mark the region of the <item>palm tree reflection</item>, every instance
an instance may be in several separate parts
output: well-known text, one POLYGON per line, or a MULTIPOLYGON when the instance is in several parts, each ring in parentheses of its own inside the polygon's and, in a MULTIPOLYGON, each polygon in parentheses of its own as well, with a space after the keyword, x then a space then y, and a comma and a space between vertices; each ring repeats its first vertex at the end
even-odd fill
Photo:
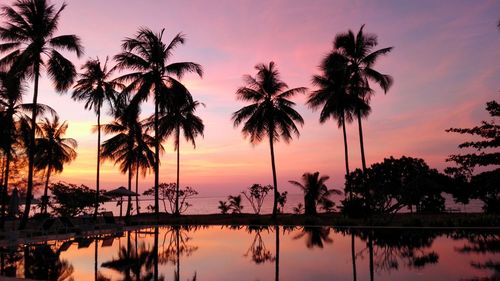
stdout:
POLYGON ((307 226, 302 228, 302 232, 292 238, 296 240, 306 236, 306 244, 307 248, 315 248, 313 247, 323 248, 325 243, 326 244, 330 244, 334 242, 333 241, 329 236, 330 232, 330 228, 328 227, 307 227, 307 226))

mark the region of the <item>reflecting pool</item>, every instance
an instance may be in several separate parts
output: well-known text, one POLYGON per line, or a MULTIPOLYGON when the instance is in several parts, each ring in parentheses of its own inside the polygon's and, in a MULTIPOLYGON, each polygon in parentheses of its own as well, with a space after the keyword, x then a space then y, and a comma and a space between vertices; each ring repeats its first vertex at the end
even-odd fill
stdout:
POLYGON ((496 230, 480 230, 392 229, 359 229, 320 227, 246 226, 242 227, 220 226, 189 227, 183 226, 132 228, 117 232, 91 236, 55 237, 26 241, 21 244, 2 242, 0 263, 1 275, 40 280, 187 280, 191 281, 198 280, 340 280, 500 280, 500 232, 496 230))

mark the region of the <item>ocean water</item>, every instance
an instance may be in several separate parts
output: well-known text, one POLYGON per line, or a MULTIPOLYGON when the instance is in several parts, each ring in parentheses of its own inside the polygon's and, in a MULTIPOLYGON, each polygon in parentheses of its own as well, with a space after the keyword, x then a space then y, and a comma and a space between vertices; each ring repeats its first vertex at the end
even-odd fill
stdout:
MULTIPOLYGON (((194 197, 188 201, 192 206, 187 209, 183 214, 209 214, 220 213, 219 207, 219 201, 227 201, 227 196, 210 196, 204 197, 200 196, 198 197, 194 197)), ((456 204, 451 197, 447 195, 445 205, 447 210, 455 212, 481 212, 483 204, 478 200, 472 200, 468 205, 456 204)), ((303 194, 288 194, 286 203, 283 211, 286 213, 293 213, 293 208, 297 206, 300 203, 304 204, 303 194)), ((148 206, 154 206, 154 198, 150 197, 140 196, 140 212, 149 212, 148 206)), ((272 213, 273 201, 273 197, 270 195, 265 198, 265 200, 261 210, 261 214, 268 214, 272 213)), ((101 207, 102 209, 108 211, 112 211, 115 215, 119 215, 120 211, 120 208, 116 201, 104 203, 101 207)), ((247 199, 242 196, 243 213, 254 213, 252 208, 247 199)), ((341 205, 340 201, 345 197, 341 196, 335 196, 333 199, 337 207, 341 205)), ((165 212, 165 209, 162 201, 160 199, 160 211, 165 212)), ((126 207, 126 198, 124 198, 123 209, 122 211, 125 215, 126 207)), ((135 214, 135 198, 132 198, 133 214, 135 214)), ((166 212, 171 213, 169 204, 166 200, 166 212)), ((400 212, 409 212, 405 209, 400 212)))

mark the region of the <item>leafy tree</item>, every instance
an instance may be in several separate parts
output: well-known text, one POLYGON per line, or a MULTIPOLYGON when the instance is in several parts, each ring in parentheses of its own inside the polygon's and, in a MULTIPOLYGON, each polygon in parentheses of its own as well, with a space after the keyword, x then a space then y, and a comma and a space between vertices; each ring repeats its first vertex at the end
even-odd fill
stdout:
MULTIPOLYGON (((84 185, 80 185, 70 184, 62 182, 51 184, 51 191, 54 197, 55 201, 51 206, 52 208, 58 215, 68 217, 73 217, 78 215, 87 214, 91 212, 94 205, 95 196, 95 191, 84 185)), ((100 204, 106 201, 106 197, 100 196, 100 204)))
MULTIPOLYGON (((76 76, 76 71, 72 62, 64 57, 58 50, 64 50, 76 53, 78 57, 82 54, 83 48, 80 42, 80 38, 75 35, 69 35, 53 36, 58 28, 60 16, 67 4, 63 4, 58 10, 46 0, 18 0, 11 6, 2 6, 1 13, 6 23, 0 29, 0 38, 6 42, 0 45, 0 52, 10 52, 0 60, 0 68, 10 68, 15 73, 34 80, 33 106, 37 106, 38 92, 38 84, 41 71, 45 68, 57 91, 64 92, 72 85, 76 76)), ((27 194, 24 214, 19 228, 24 229, 28 220, 31 204, 33 185, 35 133, 37 110, 33 110, 31 118, 31 130, 28 160, 27 194)))
POLYGON ((253 209, 256 214, 260 214, 261 208, 263 204, 264 200, 267 195, 267 194, 274 188, 270 185, 263 186, 259 184, 253 184, 248 188, 249 190, 248 194, 247 191, 243 191, 242 193, 249 202, 251 205, 253 209))
POLYGON ((317 215, 316 205, 318 204, 323 207, 323 209, 329 210, 333 208, 334 203, 329 197, 333 194, 342 194, 341 191, 334 189, 328 189, 325 183, 329 178, 329 176, 319 176, 319 172, 313 173, 304 173, 302 177, 302 183, 295 181, 288 181, 292 184, 300 188, 304 193, 304 197, 305 215, 317 215))
POLYGON ((465 202, 469 198, 478 198, 485 203, 484 207, 485 211, 498 213, 500 204, 500 188, 498 184, 500 169, 489 171, 474 175, 474 170, 478 167, 497 167, 500 163, 500 153, 498 149, 500 146, 500 126, 496 122, 500 114, 500 104, 495 101, 486 102, 486 109, 494 120, 488 121, 483 121, 481 125, 470 128, 450 128, 445 131, 471 135, 480 139, 461 143, 458 147, 461 149, 476 150, 476 152, 450 155, 446 161, 455 163, 456 167, 449 167, 445 169, 446 173, 453 176, 460 188, 456 188, 454 191, 455 198, 465 202))
POLYGON ((346 207, 354 202, 358 202, 356 207, 363 210, 381 214, 395 213, 403 208, 407 207, 411 210, 412 206, 416 206, 416 212, 437 212, 444 211, 444 199, 441 194, 446 187, 442 182, 443 175, 439 174, 437 170, 429 168, 423 159, 402 156, 399 160, 392 157, 384 159, 383 162, 374 164, 364 172, 358 168, 348 176, 351 180, 349 188, 346 192, 352 192, 356 195, 354 199, 343 201, 343 211, 347 211, 346 207))
POLYGON ((117 82, 131 82, 124 90, 127 94, 133 91, 136 93, 131 100, 131 105, 138 107, 144 101, 152 94, 155 108, 154 119, 155 145, 155 164, 154 166, 155 178, 154 184, 155 188, 155 214, 159 219, 159 195, 158 193, 159 185, 160 143, 159 128, 159 123, 160 111, 164 112, 169 105, 161 101, 167 100, 161 96, 171 94, 172 85, 177 85, 181 84, 176 78, 181 79, 183 75, 189 72, 195 72, 201 77, 203 73, 201 65, 191 62, 186 62, 168 63, 171 57, 174 49, 185 42, 185 35, 178 33, 167 46, 162 40, 164 28, 157 34, 147 28, 140 28, 135 37, 125 39, 122 44, 122 52, 114 57, 117 62, 117 68, 122 70, 126 69, 134 71, 117 78, 117 82))
POLYGON ((265 137, 269 137, 273 178, 274 196, 273 213, 273 217, 277 216, 278 208, 278 198, 279 194, 278 190, 276 172, 274 153, 274 143, 282 139, 287 143, 291 141, 293 133, 297 138, 300 134, 298 129, 296 123, 303 125, 304 121, 300 114, 292 108, 296 104, 288 99, 299 93, 304 93, 307 89, 303 87, 289 89, 287 84, 282 81, 274 62, 270 62, 269 65, 259 64, 255 66, 257 73, 256 78, 249 75, 244 75, 245 86, 240 88, 236 92, 237 98, 252 103, 233 113, 232 118, 235 128, 244 122, 242 130, 244 137, 250 137, 250 143, 255 144, 261 142, 265 137))
POLYGON ((362 167, 364 172, 366 169, 366 164, 364 148, 362 124, 361 119, 368 116, 370 112, 369 102, 374 92, 370 85, 369 81, 376 82, 386 93, 393 83, 391 75, 383 74, 374 69, 373 67, 379 57, 388 54, 394 47, 390 47, 372 51, 378 44, 376 35, 372 34, 367 34, 363 32, 364 25, 363 24, 356 35, 350 30, 346 33, 342 33, 337 35, 334 41, 334 52, 343 57, 346 63, 345 65, 348 77, 346 84, 347 89, 350 95, 360 98, 362 102, 355 103, 354 111, 358 121, 362 167))
POLYGON ((232 214, 238 214, 242 213, 243 208, 242 203, 242 199, 241 195, 233 196, 229 195, 231 196, 228 196, 229 208, 231 210, 232 214))
POLYGON ((53 119, 44 118, 40 125, 39 137, 35 139, 35 146, 36 150, 35 159, 35 169, 46 171, 46 178, 44 192, 42 199, 42 212, 47 213, 48 197, 48 190, 51 173, 59 173, 63 171, 64 164, 69 163, 77 157, 77 154, 75 150, 77 146, 77 141, 72 138, 64 138, 64 136, 68 127, 66 121, 61 124, 57 115, 55 115, 53 119))
MULTIPOLYGON (((108 69, 108 57, 102 65, 98 57, 97 59, 89 59, 81 68, 84 72, 79 75, 80 77, 73 89, 74 89, 72 96, 74 100, 85 102, 85 109, 93 110, 97 116, 97 131, 98 135, 97 140, 97 161, 96 184, 96 195, 99 195, 100 187, 100 183, 99 179, 100 175, 100 167, 101 123, 101 110, 105 102, 107 102, 112 112, 119 101, 117 100, 118 94, 116 90, 124 87, 120 84, 111 80, 111 76, 114 74, 115 68, 108 69)), ((97 197, 94 216, 97 216, 99 199, 97 197)))

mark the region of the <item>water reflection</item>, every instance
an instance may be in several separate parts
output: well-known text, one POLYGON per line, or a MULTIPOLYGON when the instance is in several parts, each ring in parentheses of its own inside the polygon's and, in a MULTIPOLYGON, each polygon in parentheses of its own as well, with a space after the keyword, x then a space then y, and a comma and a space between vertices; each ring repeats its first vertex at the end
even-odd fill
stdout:
POLYGON ((7 245, 0 241, 0 275, 45 280, 98 280, 102 281, 183 280, 193 281, 198 279, 209 280, 335 280, 400 280, 404 279, 423 280, 500 280, 500 233, 496 231, 458 231, 402 229, 357 229, 322 227, 292 227, 270 226, 232 227, 196 227, 172 226, 129 229, 124 232, 65 238, 65 240, 52 240, 41 242, 29 241, 20 245, 7 245))

